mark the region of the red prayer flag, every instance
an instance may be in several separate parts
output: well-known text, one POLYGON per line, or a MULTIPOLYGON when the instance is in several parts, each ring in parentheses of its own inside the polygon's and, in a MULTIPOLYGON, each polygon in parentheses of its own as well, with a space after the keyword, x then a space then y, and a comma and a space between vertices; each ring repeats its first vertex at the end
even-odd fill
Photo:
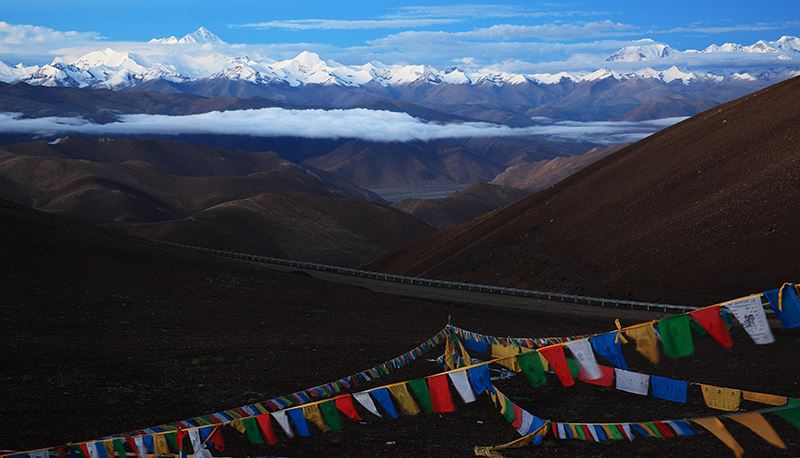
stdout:
POLYGON ((207 440, 207 443, 211 444, 214 449, 220 452, 224 452, 225 446, 224 439, 221 432, 221 427, 215 427, 214 431, 210 435, 207 440))
POLYGON ((68 451, 67 447, 63 446, 56 448, 56 454, 58 458, 67 458, 68 456, 68 451))
POLYGON ((428 377, 427 381, 430 395, 432 411, 438 413, 445 413, 455 411, 455 406, 453 402, 448 383, 446 374, 442 374, 436 376, 428 377))
POLYGON ((563 345, 556 345, 541 348, 537 351, 542 354, 550 365, 563 386, 571 386, 575 384, 575 382, 572 376, 564 354, 563 345))
POLYGON ((721 345, 726 349, 730 349, 733 345, 733 341, 723 320, 720 314, 720 307, 710 307, 689 312, 693 319, 699 324, 721 345))
POLYGON ((513 422, 512 423, 512 427, 518 430, 521 426, 523 416, 521 407, 514 403, 513 405, 515 418, 513 422))
MULTIPOLYGON (((178 448, 178 453, 182 452, 183 448, 183 444, 184 440, 188 433, 184 430, 179 428, 176 432, 176 440, 178 448)), ((136 450, 135 447, 134 450, 136 450)))
POLYGON ((579 374, 579 380, 583 382, 595 385, 606 387, 610 387, 614 386, 614 376, 615 372, 613 367, 606 366, 602 365, 598 365, 601 371, 601 375, 599 378, 592 380, 587 378, 582 367, 579 374))
POLYGON ((670 438, 675 436, 674 432, 673 431, 669 426, 662 422, 653 422, 654 425, 658 430, 664 438, 670 438))
POLYGON ((361 417, 357 412, 354 405, 352 396, 349 394, 335 398, 334 402, 339 411, 346 415, 349 418, 354 421, 361 421, 361 417))
POLYGON ((582 430, 584 434, 585 439, 589 441, 593 441, 594 437, 589 429, 588 425, 584 424, 579 425, 579 426, 582 430))
POLYGON ((277 437, 272 427, 271 418, 271 414, 265 414, 256 416, 256 420, 258 424, 264 438, 265 438, 268 445, 273 445, 277 443, 277 437))
POLYGON ((91 455, 88 448, 88 444, 84 443, 80 444, 79 443, 79 447, 86 458, 90 458, 92 456, 91 455))

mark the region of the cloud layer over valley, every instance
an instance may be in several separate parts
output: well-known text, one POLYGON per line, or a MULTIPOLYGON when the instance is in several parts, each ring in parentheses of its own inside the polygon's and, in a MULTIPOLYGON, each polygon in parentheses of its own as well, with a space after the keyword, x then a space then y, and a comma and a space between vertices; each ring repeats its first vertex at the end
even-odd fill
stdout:
POLYGON ((206 134, 266 137, 347 138, 381 142, 425 141, 450 138, 523 136, 536 135, 564 140, 587 141, 600 144, 610 144, 635 141, 684 119, 679 117, 633 122, 602 122, 552 121, 546 118, 536 118, 534 126, 515 128, 503 125, 478 122, 452 123, 431 123, 404 113, 369 109, 305 110, 294 110, 279 108, 264 108, 251 110, 219 111, 183 116, 137 114, 121 115, 119 121, 106 124, 96 124, 81 118, 54 117, 24 118, 14 113, 0 113, 0 133, 22 133, 43 136, 50 136, 70 134, 101 136, 206 134))

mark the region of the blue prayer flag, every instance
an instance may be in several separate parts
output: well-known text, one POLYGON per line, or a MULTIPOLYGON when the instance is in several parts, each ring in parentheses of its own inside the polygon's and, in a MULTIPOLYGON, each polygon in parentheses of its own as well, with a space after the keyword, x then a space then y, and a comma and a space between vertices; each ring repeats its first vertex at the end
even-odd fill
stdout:
POLYGON ((590 340, 592 347, 596 353, 604 358, 614 366, 621 369, 627 370, 628 367, 621 350, 621 345, 619 342, 615 342, 617 332, 615 331, 593 337, 590 340))
POLYGON ((311 435, 305 418, 302 411, 302 408, 297 408, 286 411, 295 426, 295 429, 299 435, 303 437, 307 437, 311 435))
POLYGON ((788 285, 783 288, 782 301, 782 307, 779 311, 778 300, 780 289, 763 292, 769 302, 771 307, 781 322, 784 328, 792 328, 800 326, 800 303, 794 285, 788 285))
POLYGON ((391 418, 395 419, 399 417, 399 415, 391 399, 389 392, 387 388, 382 388, 375 390, 371 391, 370 394, 379 402, 382 407, 391 418))
POLYGON ((662 399, 675 402, 685 403, 687 399, 687 394, 688 382, 659 376, 651 376, 650 383, 653 396, 662 399))

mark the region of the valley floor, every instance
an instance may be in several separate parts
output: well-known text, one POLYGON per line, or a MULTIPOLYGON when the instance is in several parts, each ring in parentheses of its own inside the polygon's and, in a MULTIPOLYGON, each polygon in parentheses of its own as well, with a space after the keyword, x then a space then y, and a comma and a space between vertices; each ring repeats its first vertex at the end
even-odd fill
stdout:
MULTIPOLYGON (((440 330, 450 314, 458 326, 488 334, 537 336, 566 335, 611 329, 610 321, 557 319, 515 311, 410 300, 271 271, 259 266, 200 256, 195 253, 169 248, 0 202, 0 289, 1 381, 0 400, 3 409, 0 448, 36 447, 87 439, 229 408, 325 382, 369 367, 407 350, 440 330)), ((490 445, 513 440, 517 435, 485 398, 450 415, 425 415, 347 425, 342 431, 288 441, 271 448, 247 446, 245 436, 226 430, 227 455, 266 454, 292 456, 470 456, 474 445, 490 445)), ((800 396, 797 378, 800 360, 792 357, 800 344, 800 332, 777 331, 775 345, 756 347, 739 331, 733 351, 727 352, 707 338, 696 338, 697 352, 693 357, 651 366, 630 355, 633 370, 761 391, 800 396)), ((513 399, 540 417, 574 421, 643 420, 708 413, 697 399, 684 406, 583 385, 564 390, 553 383, 534 392, 522 377, 496 383, 513 399)), ((597 444, 547 440, 543 446, 508 452, 512 456, 622 456, 643 455, 725 456, 728 450, 708 433, 692 438, 597 444)), ((787 454, 770 448, 750 433, 731 427, 732 432, 752 456, 792 456, 800 450, 800 434, 772 421, 790 448, 787 454)), ((381 381, 403 380, 440 371, 433 363, 422 362, 381 381)))

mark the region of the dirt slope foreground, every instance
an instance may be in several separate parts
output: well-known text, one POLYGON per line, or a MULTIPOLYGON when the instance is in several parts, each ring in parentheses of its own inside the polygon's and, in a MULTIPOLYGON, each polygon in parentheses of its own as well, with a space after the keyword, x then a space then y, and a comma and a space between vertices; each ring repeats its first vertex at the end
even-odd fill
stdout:
POLYGON ((800 78, 794 78, 705 112, 617 152, 547 190, 538 193, 493 214, 413 244, 409 249, 385 259, 377 265, 391 272, 611 296, 679 302, 704 301, 740 295, 772 287, 781 281, 800 280, 800 216, 800 155, 797 150, 800 143, 800 78))
MULTIPOLYGON (((0 333, 2 344, 0 448, 20 449, 87 439, 189 417, 260 400, 354 373, 405 351, 437 332, 450 316, 463 328, 499 335, 566 335, 610 329, 611 323, 588 320, 561 320, 522 313, 403 299, 273 272, 258 266, 205 257, 143 241, 0 201, 0 292, 0 333)), ((283 440, 276 447, 250 446, 242 435, 225 429, 226 456, 471 456, 473 446, 505 442, 518 436, 485 397, 451 415, 420 415, 391 421, 380 419, 359 425, 347 423, 341 432, 315 435, 309 439, 283 440)), ((760 391, 800 396, 796 378, 800 365, 798 358, 784 358, 800 349, 799 333, 777 331, 775 345, 755 346, 741 331, 735 334, 736 346, 728 353, 709 339, 697 338, 695 356, 651 366, 626 347, 626 356, 633 370, 760 391)), ((637 420, 691 416, 710 412, 695 395, 685 406, 583 385, 564 390, 555 382, 534 391, 522 377, 495 383, 524 408, 545 418, 574 421, 637 420)), ((509 456, 727 456, 727 449, 707 433, 694 438, 596 444, 547 440, 543 446, 509 452, 509 456)), ((731 431, 752 456, 791 456, 800 450, 800 434, 780 422, 772 421, 790 448, 785 453, 768 446, 750 432, 731 426, 731 431)), ((438 372, 437 365, 425 361, 384 380, 388 383, 438 372)))

